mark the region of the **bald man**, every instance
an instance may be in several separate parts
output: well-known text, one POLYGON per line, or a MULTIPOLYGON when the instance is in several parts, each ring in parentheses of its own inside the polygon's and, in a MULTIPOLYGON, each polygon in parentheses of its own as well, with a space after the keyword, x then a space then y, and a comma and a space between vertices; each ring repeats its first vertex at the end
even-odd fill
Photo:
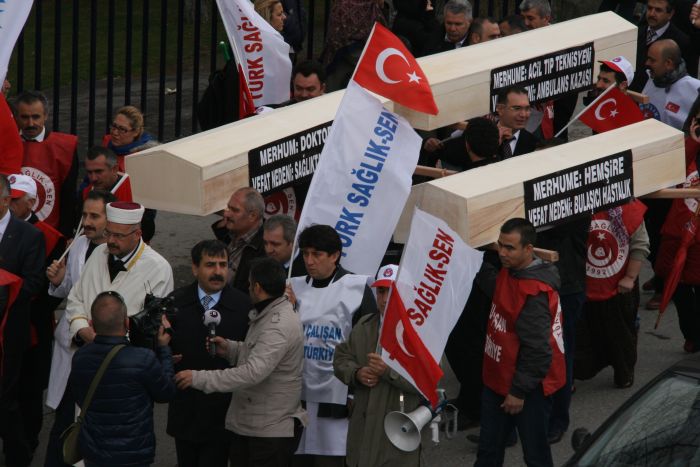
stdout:
POLYGON ((650 102, 641 107, 647 118, 654 118, 680 130, 683 126, 691 106, 697 97, 700 89, 700 81, 688 75, 681 53, 681 49, 676 42, 670 39, 662 39, 652 43, 649 47, 645 64, 649 78, 641 93, 649 96, 650 102))

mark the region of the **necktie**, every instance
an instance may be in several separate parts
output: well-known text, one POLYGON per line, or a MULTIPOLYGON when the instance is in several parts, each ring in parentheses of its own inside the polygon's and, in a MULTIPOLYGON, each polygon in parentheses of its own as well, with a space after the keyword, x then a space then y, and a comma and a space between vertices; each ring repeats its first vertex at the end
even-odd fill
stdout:
POLYGON ((205 296, 201 298, 201 303, 205 311, 209 310, 212 303, 214 299, 210 296, 209 295, 205 295, 205 296))
POLYGON ((117 259, 110 255, 108 261, 108 269, 110 277, 110 281, 113 281, 120 271, 126 271, 124 264, 121 260, 117 259))
POLYGON ((513 157, 513 154, 510 143, 514 138, 508 138, 503 140, 503 142, 501 146, 501 151, 502 159, 504 160, 513 157))
POLYGON ((647 36, 646 41, 647 45, 651 44, 656 36, 656 31, 651 28, 648 28, 647 32, 647 36))

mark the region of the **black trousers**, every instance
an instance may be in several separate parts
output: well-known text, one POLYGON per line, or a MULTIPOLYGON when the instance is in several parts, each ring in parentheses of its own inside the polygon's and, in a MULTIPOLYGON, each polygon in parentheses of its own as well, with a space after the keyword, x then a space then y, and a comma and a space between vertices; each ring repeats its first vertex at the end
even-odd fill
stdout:
POLYGON ((31 448, 26 438, 23 420, 19 405, 19 382, 22 363, 22 353, 8 353, 3 356, 3 373, 0 379, 0 438, 2 438, 6 464, 10 466, 28 466, 32 458, 31 448))
POLYGON ((292 459, 297 448, 303 431, 303 427, 299 421, 294 419, 294 437, 281 437, 271 438, 243 436, 233 433, 229 459, 231 467, 288 467, 292 465, 292 459))
POLYGON ((700 286, 696 286, 684 284, 678 284, 675 292, 672 298, 677 310, 679 319, 679 325, 683 335, 686 340, 693 342, 695 346, 700 345, 700 286))
POLYGON ((228 463, 230 446, 231 442, 230 438, 226 439, 216 438, 215 440, 207 442, 194 442, 176 438, 175 443, 178 466, 185 467, 227 467, 228 463))

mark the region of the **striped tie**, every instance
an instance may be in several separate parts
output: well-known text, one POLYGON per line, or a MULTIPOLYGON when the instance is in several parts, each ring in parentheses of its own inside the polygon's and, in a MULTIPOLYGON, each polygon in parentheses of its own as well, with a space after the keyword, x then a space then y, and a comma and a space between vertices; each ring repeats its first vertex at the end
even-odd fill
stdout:
POLYGON ((211 296, 207 295, 205 295, 205 296, 201 298, 201 303, 205 311, 210 309, 210 307, 213 301, 213 299, 211 296))

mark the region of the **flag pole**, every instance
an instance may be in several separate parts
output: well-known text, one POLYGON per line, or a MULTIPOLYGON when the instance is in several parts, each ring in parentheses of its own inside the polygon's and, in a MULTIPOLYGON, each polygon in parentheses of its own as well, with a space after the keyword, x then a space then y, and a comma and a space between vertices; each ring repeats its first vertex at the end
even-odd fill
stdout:
POLYGON ((359 65, 361 63, 371 39, 375 31, 377 23, 379 22, 375 22, 365 43, 362 52, 351 77, 349 81, 353 81, 359 65))
POLYGON ((617 86, 615 85, 609 87, 602 93, 597 97, 587 106, 582 110, 568 122, 566 126, 559 130, 553 137, 557 137, 565 130, 584 113, 599 101, 603 97, 614 88, 617 86))

